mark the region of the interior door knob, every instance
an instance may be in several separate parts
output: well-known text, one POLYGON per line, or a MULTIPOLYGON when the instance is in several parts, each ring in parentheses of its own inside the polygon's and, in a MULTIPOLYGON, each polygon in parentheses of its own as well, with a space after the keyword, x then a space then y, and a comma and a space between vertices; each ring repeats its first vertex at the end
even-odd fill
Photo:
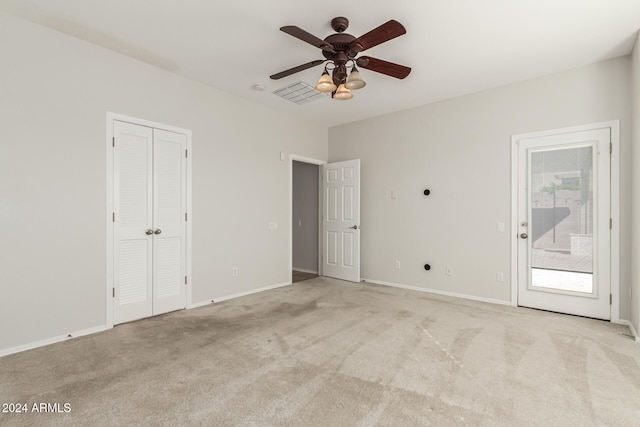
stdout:
POLYGON ((158 228, 159 229, 156 229, 153 233, 157 235, 160 234, 161 234, 162 230, 158 228))
POLYGON ((529 236, 528 235, 527 233, 521 233, 520 236, 520 238, 525 239, 529 236))
POLYGON ((153 234, 153 230, 151 229, 146 229, 145 231, 146 235, 150 235, 153 234))
POLYGON ((357 227, 359 226, 355 225, 348 228, 353 229, 355 230, 359 228, 357 227))

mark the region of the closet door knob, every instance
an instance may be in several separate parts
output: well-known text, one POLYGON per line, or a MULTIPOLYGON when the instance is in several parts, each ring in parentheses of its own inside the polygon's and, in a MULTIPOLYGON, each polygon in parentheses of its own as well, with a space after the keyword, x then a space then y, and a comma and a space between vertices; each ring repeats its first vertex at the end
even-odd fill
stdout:
POLYGON ((146 229, 145 231, 146 235, 150 235, 153 234, 153 230, 151 229, 146 229))
POLYGON ((162 230, 158 228, 158 230, 157 228, 154 232, 154 234, 158 235, 161 234, 162 230))
POLYGON ((521 239, 526 239, 528 237, 527 233, 521 233, 520 236, 521 239))

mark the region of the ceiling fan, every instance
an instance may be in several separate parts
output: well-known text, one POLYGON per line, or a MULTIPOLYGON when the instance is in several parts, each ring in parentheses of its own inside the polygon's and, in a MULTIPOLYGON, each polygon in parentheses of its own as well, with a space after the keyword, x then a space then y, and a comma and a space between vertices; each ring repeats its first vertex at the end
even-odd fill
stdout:
POLYGON ((326 59, 312 61, 272 75, 269 78, 276 80, 316 66, 325 63, 325 67, 321 77, 314 89, 323 92, 331 92, 334 99, 344 100, 352 98, 351 90, 360 89, 366 85, 356 66, 399 79, 403 79, 409 75, 411 68, 368 56, 355 57, 361 52, 400 36, 406 33, 404 26, 395 20, 391 20, 357 38, 344 32, 348 28, 349 22, 346 17, 337 17, 331 20, 331 26, 336 33, 328 36, 323 40, 296 26, 284 26, 279 30, 321 49, 323 55, 326 59), (351 72, 347 74, 347 67, 351 67, 351 72))

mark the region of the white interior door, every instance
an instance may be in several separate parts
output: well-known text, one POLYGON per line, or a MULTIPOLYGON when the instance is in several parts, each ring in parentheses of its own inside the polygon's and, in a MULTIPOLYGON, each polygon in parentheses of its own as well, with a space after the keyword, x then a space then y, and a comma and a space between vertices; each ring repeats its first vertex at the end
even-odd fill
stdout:
POLYGON ((152 178, 153 148, 153 133, 151 128, 115 121, 114 126, 114 138, 119 142, 114 147, 114 289, 114 323, 121 323, 153 315, 152 294, 153 241, 152 234, 145 234, 153 231, 153 185, 152 178))
POLYGON ((360 159, 322 165, 323 167, 323 275, 340 279, 356 282, 360 281, 360 183, 360 159))
POLYGON ((186 307, 186 161, 185 157, 186 135, 114 120, 114 293, 114 324, 121 323, 186 307))
POLYGON ((179 309, 186 307, 186 282, 185 278, 186 254, 186 179, 186 135, 154 128, 154 160, 153 177, 154 191, 153 214, 154 221, 153 250, 153 314, 159 314, 179 309))
POLYGON ((610 128, 601 129, 518 140, 518 305, 602 319, 610 319, 610 256, 611 252, 610 221, 610 128))

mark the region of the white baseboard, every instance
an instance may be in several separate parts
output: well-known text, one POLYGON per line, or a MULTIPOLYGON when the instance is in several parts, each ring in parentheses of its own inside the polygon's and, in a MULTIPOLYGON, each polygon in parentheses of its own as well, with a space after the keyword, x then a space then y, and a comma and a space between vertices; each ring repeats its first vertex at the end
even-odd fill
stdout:
POLYGON ((317 269, 316 271, 300 268, 296 267, 292 267, 292 270, 300 272, 314 274, 318 274, 318 273, 317 269))
POLYGON ((453 297, 477 301, 495 304, 511 306, 511 302, 507 301, 461 294, 425 288, 388 282, 369 279, 363 278, 362 280, 369 283, 398 288, 411 290, 440 295, 453 297))
POLYGON ((610 322, 617 324, 623 325, 628 327, 630 331, 630 335, 634 338, 636 342, 640 343, 640 337, 631 322, 627 320, 622 320, 621 319, 614 321, 613 320, 610 322))
MULTIPOLYGON (((107 330, 111 328, 104 325, 63 335, 49 338, 42 340, 29 343, 14 347, 4 349, 0 349, 0 357, 56 343, 70 339, 107 330)), ((248 291, 225 296, 189 305, 187 309, 191 309, 208 305, 214 303, 269 290, 287 286, 293 284, 289 281, 280 283, 248 291)))
POLYGON ((214 303, 213 300, 206 300, 197 303, 193 303, 186 308, 189 309, 197 308, 212 304, 214 303))
POLYGON ((634 336, 636 342, 640 343, 640 337, 631 322, 628 322, 628 326, 630 330, 632 336, 634 336))
POLYGON ((104 331, 111 328, 104 326, 100 326, 91 328, 63 335, 53 337, 6 349, 0 349, 0 357, 6 356, 12 354, 48 345, 91 334, 104 331))
POLYGON ((293 284, 289 281, 277 284, 255 289, 247 291, 229 295, 221 297, 215 298, 212 300, 216 303, 236 298, 253 294, 282 287, 288 286, 293 284))

